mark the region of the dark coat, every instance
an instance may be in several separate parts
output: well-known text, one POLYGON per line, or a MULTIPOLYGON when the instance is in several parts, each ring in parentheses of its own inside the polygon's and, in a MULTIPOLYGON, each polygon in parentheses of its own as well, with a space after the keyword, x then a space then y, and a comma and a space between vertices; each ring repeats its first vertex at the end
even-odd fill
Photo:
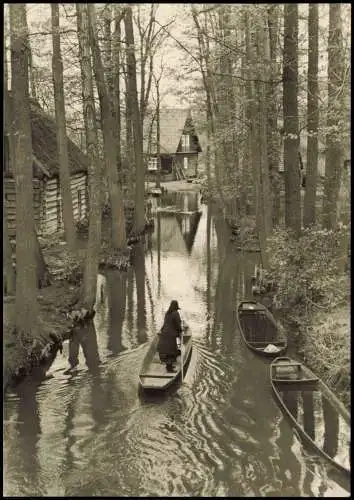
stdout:
POLYGON ((173 356, 178 356, 176 338, 182 333, 181 319, 178 311, 174 311, 166 314, 163 326, 159 335, 159 339, 157 349, 159 354, 173 356))

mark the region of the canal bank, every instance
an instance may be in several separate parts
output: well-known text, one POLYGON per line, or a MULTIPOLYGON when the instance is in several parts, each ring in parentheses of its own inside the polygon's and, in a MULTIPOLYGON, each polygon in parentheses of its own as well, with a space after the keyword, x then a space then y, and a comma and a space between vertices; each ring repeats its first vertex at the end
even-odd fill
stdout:
MULTIPOLYGON (((248 351, 235 324, 235 305, 244 297, 247 281, 260 259, 255 253, 235 252, 224 238, 222 217, 206 207, 195 205, 202 213, 197 225, 188 223, 188 215, 181 216, 155 210, 155 232, 146 235, 145 242, 138 248, 131 268, 125 273, 111 271, 99 276, 100 295, 95 317, 85 339, 79 336, 63 344, 63 353, 57 355, 47 374, 47 379, 39 383, 30 377, 6 394, 4 405, 4 493, 10 496, 223 496, 301 496, 348 496, 350 485, 336 475, 328 464, 319 457, 305 452, 291 426, 273 400, 269 379, 269 363, 248 351), (193 333, 193 351, 183 384, 177 386, 166 397, 144 398, 138 393, 138 374, 150 340, 161 325, 164 313, 172 298, 178 299, 184 316, 193 333), (80 347, 77 369, 69 374, 66 370, 69 351, 79 343, 80 347)), ((197 203, 195 193, 186 193, 182 196, 161 198, 158 203, 190 208, 197 203)))
MULTIPOLYGON (((87 224, 81 222, 78 229, 77 248, 74 256, 69 255, 63 233, 59 233, 45 238, 40 238, 41 249, 51 280, 51 284, 38 290, 37 300, 38 311, 36 335, 30 338, 24 334, 19 337, 15 331, 15 296, 5 296, 3 303, 4 326, 3 331, 4 362, 3 373, 3 393, 11 386, 16 385, 34 369, 44 374, 57 352, 62 349, 63 342, 71 338, 73 329, 78 322, 87 317, 87 311, 82 309, 78 305, 80 301, 80 289, 86 255, 87 237, 87 224)), ((110 234, 110 214, 105 214, 102 220, 102 243, 99 261, 99 268, 115 269, 124 272, 128 269, 131 260, 132 242, 124 252, 112 250, 110 234)), ((132 213, 130 209, 127 219, 127 229, 128 235, 132 228, 132 213)), ((146 220, 146 231, 150 230, 151 221, 146 220)))

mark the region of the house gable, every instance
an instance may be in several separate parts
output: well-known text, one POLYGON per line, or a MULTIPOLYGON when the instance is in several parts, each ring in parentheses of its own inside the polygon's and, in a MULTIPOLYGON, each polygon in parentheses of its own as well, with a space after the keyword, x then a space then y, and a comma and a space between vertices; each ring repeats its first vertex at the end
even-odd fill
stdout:
MULTIPOLYGON (((33 168, 33 173, 34 177, 41 178, 44 176, 59 176, 59 161, 57 149, 56 124, 55 120, 44 111, 35 99, 30 99, 30 112, 32 136, 33 168)), ((88 165, 87 157, 74 142, 67 138, 68 147, 69 167, 71 175, 78 173, 87 173, 88 165)), ((13 115, 12 108, 12 101, 11 92, 6 91, 5 94, 5 136, 8 136, 10 129, 13 115)), ((7 163, 3 167, 5 175, 12 176, 11 153, 3 160, 7 163)))
POLYGON ((191 116, 188 116, 186 120, 184 128, 177 148, 178 153, 184 152, 183 153, 187 152, 192 153, 198 153, 202 151, 197 133, 196 133, 192 118, 191 116), (187 148, 183 140, 183 136, 189 137, 187 144, 187 148))
MULTIPOLYGON (((177 153, 181 147, 181 139, 183 134, 191 135, 191 144, 193 144, 193 152, 198 152, 202 151, 198 138, 190 113, 188 109, 178 109, 166 108, 160 110, 160 151, 161 155, 173 155, 177 153)), ((156 155, 156 137, 157 133, 156 126, 156 113, 155 113, 145 120, 144 127, 144 154, 156 155)))

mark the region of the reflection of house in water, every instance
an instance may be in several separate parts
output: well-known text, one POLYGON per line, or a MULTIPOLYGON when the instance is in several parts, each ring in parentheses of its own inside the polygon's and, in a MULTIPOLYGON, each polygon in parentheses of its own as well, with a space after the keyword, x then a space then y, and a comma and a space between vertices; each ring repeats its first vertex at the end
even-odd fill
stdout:
POLYGON ((188 253, 190 254, 194 243, 195 237, 201 216, 201 212, 195 212, 190 214, 176 214, 176 218, 184 240, 185 242, 188 253))
POLYGON ((201 213, 199 203, 199 197, 198 193, 187 193, 178 192, 174 193, 169 193, 162 201, 162 207, 171 207, 171 214, 175 215, 179 227, 188 252, 190 254, 194 243, 195 237, 201 216, 201 213))

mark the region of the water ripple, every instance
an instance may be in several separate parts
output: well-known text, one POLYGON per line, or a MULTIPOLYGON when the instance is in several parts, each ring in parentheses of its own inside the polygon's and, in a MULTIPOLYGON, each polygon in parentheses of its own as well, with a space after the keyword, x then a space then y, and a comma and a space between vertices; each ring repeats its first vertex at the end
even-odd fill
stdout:
MULTIPOLYGON (((235 305, 242 296, 244 280, 253 272, 257 257, 253 255, 240 259, 223 240, 224 222, 218 215, 210 219, 211 239, 207 241, 207 207, 203 207, 203 213, 192 239, 187 231, 194 224, 180 223, 173 215, 159 218, 160 233, 149 234, 147 262, 140 262, 124 276, 112 275, 98 278, 103 286, 103 298, 99 297, 92 345, 80 346, 78 369, 72 374, 65 373, 68 361, 69 343, 65 342, 63 355, 58 355, 49 371, 50 378, 41 382, 33 381, 6 395, 4 407, 4 489, 8 495, 41 496, 174 496, 236 496, 343 496, 350 486, 336 477, 330 480, 330 468, 317 457, 305 454, 292 429, 273 401, 268 382, 269 364, 256 357, 244 347, 233 319, 235 305), (179 298, 184 314, 193 334, 193 352, 184 380, 162 396, 138 394, 138 373, 148 346, 146 340, 152 337, 171 298, 179 298), (91 353, 98 353, 101 363, 95 370, 88 369, 86 356, 91 353), (157 249, 158 239, 162 240, 162 248, 157 249)), ((166 199, 154 200, 155 204, 197 206, 198 200, 189 195, 167 193, 166 199)))

